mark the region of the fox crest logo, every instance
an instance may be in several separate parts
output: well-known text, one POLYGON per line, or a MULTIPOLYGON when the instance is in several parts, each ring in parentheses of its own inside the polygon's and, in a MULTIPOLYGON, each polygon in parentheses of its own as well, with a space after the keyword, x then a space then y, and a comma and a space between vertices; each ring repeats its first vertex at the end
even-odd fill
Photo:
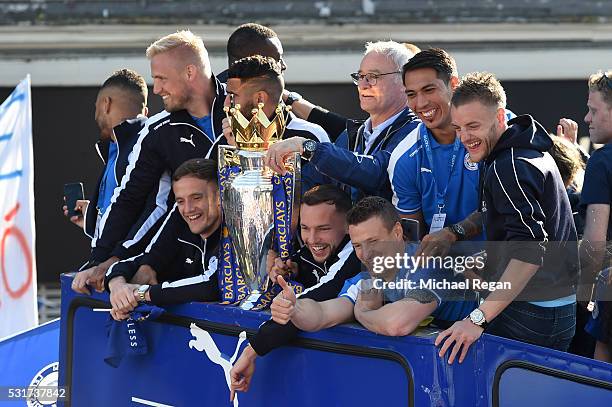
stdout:
POLYGON ((474 171, 478 170, 478 163, 471 161, 469 153, 466 153, 464 157, 464 164, 465 168, 471 171, 474 171))
POLYGON ((51 392, 52 396, 43 397, 37 398, 32 395, 26 401, 27 407, 41 407, 46 406, 53 407, 57 407, 57 399, 59 396, 63 396, 63 390, 57 388, 59 375, 59 362, 54 362, 42 368, 34 377, 30 383, 29 388, 38 389, 36 388, 42 387, 41 391, 54 388, 54 386, 57 390, 51 392))

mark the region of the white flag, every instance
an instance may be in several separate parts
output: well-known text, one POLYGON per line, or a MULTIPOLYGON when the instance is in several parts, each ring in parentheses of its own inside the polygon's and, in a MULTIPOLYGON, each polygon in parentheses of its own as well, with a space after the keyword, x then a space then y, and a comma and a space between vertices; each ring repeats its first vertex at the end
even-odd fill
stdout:
POLYGON ((15 89, 12 93, 0 106, 0 338, 34 327, 38 324, 36 267, 35 260, 35 234, 33 180, 34 176, 32 138, 30 79, 29 74, 15 89))

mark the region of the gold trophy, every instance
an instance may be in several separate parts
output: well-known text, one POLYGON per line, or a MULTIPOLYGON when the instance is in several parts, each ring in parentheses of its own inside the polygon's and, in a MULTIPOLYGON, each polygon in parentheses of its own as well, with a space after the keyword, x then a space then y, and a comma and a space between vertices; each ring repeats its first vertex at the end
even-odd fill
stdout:
POLYGON ((275 109, 275 117, 270 121, 263 111, 263 103, 259 103, 256 109, 252 109, 252 117, 249 121, 240 110, 240 105, 224 108, 236 142, 236 147, 224 145, 219 147, 219 171, 228 176, 221 179, 222 187, 222 206, 225 222, 231 238, 237 264, 249 290, 249 294, 240 305, 243 309, 252 309, 268 287, 267 261, 268 250, 275 248, 274 243, 278 237, 290 229, 295 231, 298 216, 300 191, 300 156, 297 152, 286 160, 290 178, 277 176, 268 168, 263 165, 266 152, 271 145, 282 138, 286 125, 285 109, 280 105, 275 109), (273 193, 274 183, 284 182, 281 186, 289 196, 285 195, 284 202, 278 202, 273 193), (288 223, 285 214, 295 214, 288 223), (287 224, 279 223, 279 218, 287 224))

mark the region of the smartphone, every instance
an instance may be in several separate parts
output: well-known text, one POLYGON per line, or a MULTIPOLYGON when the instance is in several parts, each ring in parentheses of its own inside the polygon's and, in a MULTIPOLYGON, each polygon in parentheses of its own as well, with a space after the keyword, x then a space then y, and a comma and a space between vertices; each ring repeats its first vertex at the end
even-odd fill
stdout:
POLYGON ((78 200, 84 200, 84 194, 83 183, 79 182, 75 183, 68 183, 64 185, 64 193, 65 203, 68 209, 68 217, 76 216, 82 213, 74 209, 78 200))
POLYGON ((414 242, 418 242, 420 239, 420 226, 419 221, 414 219, 402 218, 401 223, 405 240, 414 242))

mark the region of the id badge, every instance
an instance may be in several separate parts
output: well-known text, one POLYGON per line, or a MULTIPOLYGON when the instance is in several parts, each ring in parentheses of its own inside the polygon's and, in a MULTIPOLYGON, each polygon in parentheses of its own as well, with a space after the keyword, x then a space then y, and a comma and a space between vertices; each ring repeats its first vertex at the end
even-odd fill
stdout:
POLYGON ((430 234, 439 231, 444 228, 445 221, 446 215, 445 213, 439 213, 433 215, 431 224, 429 232, 430 234))

